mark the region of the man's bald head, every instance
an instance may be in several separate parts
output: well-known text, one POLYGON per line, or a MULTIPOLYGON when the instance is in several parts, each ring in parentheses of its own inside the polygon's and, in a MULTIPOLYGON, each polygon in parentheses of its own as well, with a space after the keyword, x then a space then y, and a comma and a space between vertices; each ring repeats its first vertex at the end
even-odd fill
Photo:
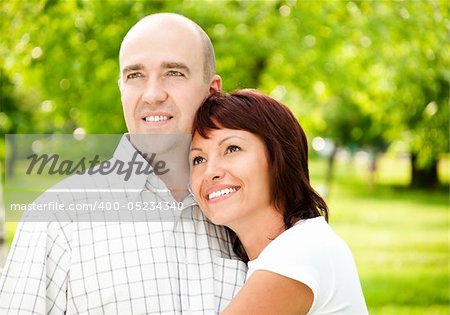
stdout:
POLYGON ((203 77, 205 82, 209 82, 216 73, 216 66, 213 46, 209 37, 203 29, 197 24, 191 20, 181 15, 173 13, 157 13, 146 16, 136 23, 128 32, 125 36, 122 42, 119 54, 121 57, 124 45, 138 33, 150 27, 157 25, 161 27, 161 29, 170 29, 174 26, 182 27, 193 32, 198 37, 203 57, 203 77))

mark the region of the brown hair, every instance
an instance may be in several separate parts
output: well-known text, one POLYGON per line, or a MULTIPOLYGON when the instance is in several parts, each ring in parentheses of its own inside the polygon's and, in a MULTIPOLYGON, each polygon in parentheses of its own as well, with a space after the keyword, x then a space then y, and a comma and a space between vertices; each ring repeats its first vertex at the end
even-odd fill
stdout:
MULTIPOLYGON (((259 136, 263 141, 267 149, 272 182, 270 183, 271 191, 271 200, 276 208, 283 213, 285 228, 290 228, 299 220, 317 217, 323 215, 328 222, 328 209, 325 202, 312 187, 310 183, 308 165, 308 146, 306 136, 302 128, 288 107, 256 90, 243 89, 230 94, 222 93, 216 93, 209 96, 198 110, 195 117, 193 127, 193 135, 196 131, 202 138, 208 138, 208 131, 225 128, 247 131, 259 136)), ((247 262, 248 258, 236 234, 230 230, 234 249, 241 259, 247 262)))

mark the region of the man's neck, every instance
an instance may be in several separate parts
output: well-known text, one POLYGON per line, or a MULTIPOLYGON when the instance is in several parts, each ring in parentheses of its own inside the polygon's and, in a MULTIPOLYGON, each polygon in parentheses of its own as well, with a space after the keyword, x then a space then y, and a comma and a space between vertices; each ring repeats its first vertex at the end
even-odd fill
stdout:
POLYGON ((182 201, 188 194, 188 186, 190 175, 190 170, 189 166, 188 157, 189 147, 185 150, 181 150, 178 147, 176 151, 169 154, 160 154, 156 155, 159 161, 164 161, 166 166, 164 173, 159 174, 155 172, 165 184, 170 191, 175 200, 182 201))
POLYGON ((191 135, 181 134, 179 135, 163 135, 151 136, 132 135, 130 140, 133 145, 148 162, 152 166, 154 173, 164 182, 166 186, 171 192, 175 200, 182 201, 188 194, 188 187, 190 172, 189 161, 188 161, 191 139, 191 135))

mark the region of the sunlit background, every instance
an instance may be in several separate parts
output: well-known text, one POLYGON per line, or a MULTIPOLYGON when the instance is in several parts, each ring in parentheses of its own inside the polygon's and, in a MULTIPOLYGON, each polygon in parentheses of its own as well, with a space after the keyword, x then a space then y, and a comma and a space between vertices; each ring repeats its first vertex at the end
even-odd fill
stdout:
MULTIPOLYGON (((121 40, 130 27, 141 17, 154 12, 178 12, 194 20, 208 32, 215 46, 218 73, 222 76, 225 92, 240 88, 258 88, 286 104, 293 110, 307 133, 310 144, 310 167, 313 185, 326 199, 331 209, 331 225, 348 242, 355 256, 369 309, 372 314, 449 314, 449 143, 450 21, 447 1, 165 1, 61 1, 1 1, 0 7, 0 131, 4 134, 32 133, 36 134, 71 133, 78 135, 100 133, 122 133, 126 131, 122 115, 118 87, 118 51, 121 40)), ((14 172, 14 152, 5 150, 4 137, 0 141, 1 173, 14 172)), ((9 247, 17 223, 6 222, 6 230, 1 223, 0 232, 9 247)))

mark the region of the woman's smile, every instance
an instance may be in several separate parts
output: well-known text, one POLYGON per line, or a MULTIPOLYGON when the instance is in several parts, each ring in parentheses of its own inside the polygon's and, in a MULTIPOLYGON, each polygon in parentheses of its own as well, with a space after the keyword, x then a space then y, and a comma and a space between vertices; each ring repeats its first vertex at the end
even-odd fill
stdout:
POLYGON ((239 186, 235 186, 221 185, 222 186, 217 186, 210 188, 206 191, 206 192, 205 196, 209 203, 215 202, 219 202, 228 198, 234 195, 240 188, 239 186))

